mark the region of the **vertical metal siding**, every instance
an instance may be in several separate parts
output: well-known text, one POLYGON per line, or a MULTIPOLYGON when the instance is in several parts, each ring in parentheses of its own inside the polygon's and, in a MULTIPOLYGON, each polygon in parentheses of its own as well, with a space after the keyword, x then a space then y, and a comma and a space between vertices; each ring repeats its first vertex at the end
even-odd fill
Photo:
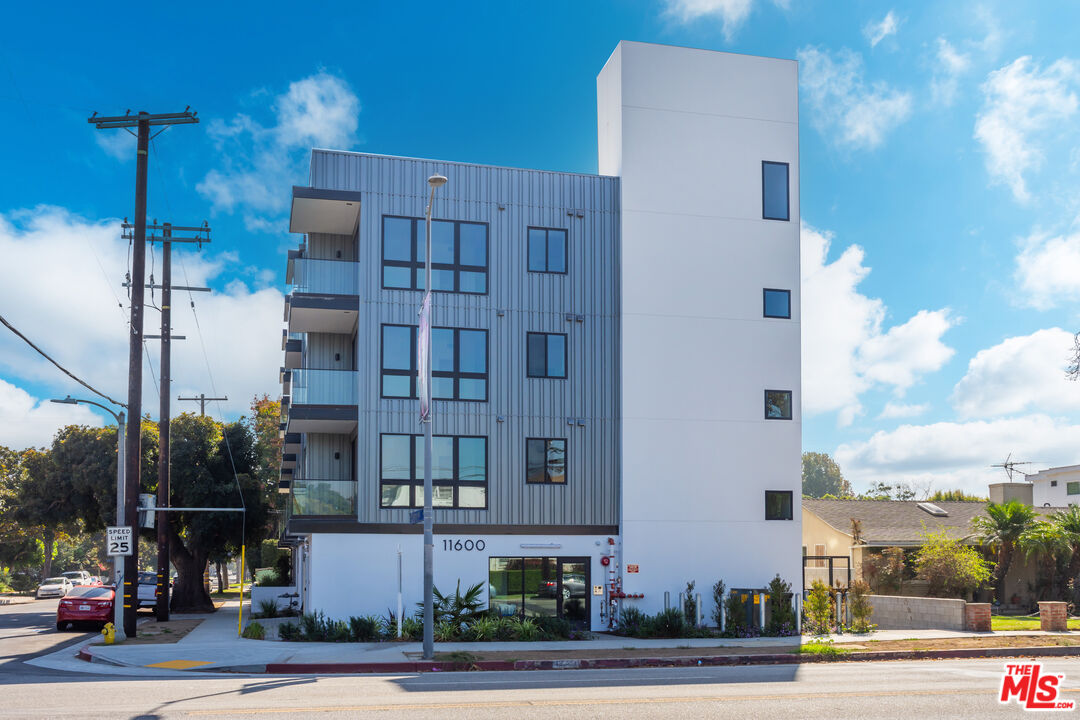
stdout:
POLYGON ((436 510, 436 522, 502 524, 617 524, 618 488, 619 207, 617 178, 568 174, 322 151, 312 153, 312 183, 315 187, 363 191, 357 251, 361 308, 356 341, 359 390, 358 456, 359 460, 358 514, 360 522, 407 522, 407 510, 379 509, 379 437, 381 433, 419 433, 415 401, 380 399, 380 325, 387 323, 415 324, 421 292, 381 289, 381 216, 388 214, 423 217, 427 196, 427 178, 438 170, 450 180, 437 194, 433 215, 438 218, 489 223, 489 295, 434 294, 434 325, 488 329, 488 403, 435 401, 434 433, 488 436, 488 510, 436 510), (565 437, 568 441, 568 482, 564 487, 525 484, 525 439, 529 437, 565 437), (564 380, 526 378, 526 333, 532 331, 568 334, 568 378, 564 380), (568 229, 568 274, 527 273, 527 228, 533 226, 568 229))

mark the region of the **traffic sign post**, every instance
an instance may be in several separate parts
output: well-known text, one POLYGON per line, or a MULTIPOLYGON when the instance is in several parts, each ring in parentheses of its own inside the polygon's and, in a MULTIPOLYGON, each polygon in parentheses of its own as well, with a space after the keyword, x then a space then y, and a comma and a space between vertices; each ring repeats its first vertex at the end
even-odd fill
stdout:
POLYGON ((106 528, 106 542, 107 554, 110 556, 129 556, 133 554, 133 550, 134 538, 132 526, 127 526, 117 527, 111 526, 106 528))

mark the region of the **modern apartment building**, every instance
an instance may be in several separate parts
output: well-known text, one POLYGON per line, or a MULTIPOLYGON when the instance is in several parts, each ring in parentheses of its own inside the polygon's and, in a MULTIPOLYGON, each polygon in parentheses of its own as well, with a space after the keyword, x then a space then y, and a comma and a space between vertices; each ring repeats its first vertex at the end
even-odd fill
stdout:
POLYGON ((797 65, 788 61, 623 41, 598 76, 599 176, 313 149, 309 185, 293 188, 291 231, 304 234, 299 250, 290 252, 285 313, 282 428, 285 440, 281 489, 290 494, 286 542, 293 545, 304 608, 340 617, 393 610, 400 585, 407 613, 422 599, 422 526, 409 518, 423 503, 423 434, 417 402, 417 313, 424 287, 424 216, 430 175, 440 172, 449 182, 435 194, 432 225, 435 585, 444 592, 481 582, 488 605, 504 614, 560 615, 583 627, 603 628, 621 603, 656 613, 692 579, 704 593, 720 577, 731 587, 760 588, 777 573, 797 586, 801 578, 799 249, 797 65))

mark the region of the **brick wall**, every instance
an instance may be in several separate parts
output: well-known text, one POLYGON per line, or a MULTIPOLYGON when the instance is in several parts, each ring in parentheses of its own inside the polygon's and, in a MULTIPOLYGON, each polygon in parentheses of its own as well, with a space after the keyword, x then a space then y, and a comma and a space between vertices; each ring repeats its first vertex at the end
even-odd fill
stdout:
POLYGON ((871 595, 870 600, 874 610, 870 621, 880 629, 933 629, 964 630, 966 626, 965 600, 955 599, 897 596, 871 595))
POLYGON ((972 631, 987 632, 991 631, 991 603, 967 603, 965 609, 966 629, 972 631))
POLYGON ((1041 630, 1046 631, 1067 631, 1067 610, 1065 602, 1044 601, 1040 601, 1039 604, 1041 630))

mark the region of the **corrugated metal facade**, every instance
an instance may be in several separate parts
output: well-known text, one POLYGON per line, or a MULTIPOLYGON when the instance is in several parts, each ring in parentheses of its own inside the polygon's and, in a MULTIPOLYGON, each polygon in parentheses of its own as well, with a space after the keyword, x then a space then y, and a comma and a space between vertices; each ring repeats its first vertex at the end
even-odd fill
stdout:
MULTIPOLYGON (((488 402, 435 402, 434 434, 488 436, 488 508, 484 510, 435 510, 435 523, 499 525, 618 525, 619 309, 619 191, 617 178, 492 167, 316 150, 312 153, 311 184, 316 188, 361 191, 363 196, 357 242, 338 236, 310 236, 307 256, 347 260, 355 244, 361 306, 356 344, 359 383, 358 466, 358 520, 363 523, 407 523, 408 509, 379 509, 380 433, 420 433, 416 400, 380 399, 380 329, 382 324, 416 324, 421 292, 381 289, 381 227, 384 214, 423 218, 427 197, 427 178, 437 171, 448 177, 448 184, 438 191, 432 217, 488 223, 488 295, 435 293, 433 325, 488 330, 488 402), (525 439, 529 437, 565 437, 569 441, 566 486, 525 484, 525 439), (526 332, 566 332, 568 341, 568 376, 566 380, 526 378, 526 332), (568 230, 567 274, 543 274, 527 272, 527 230, 530 225, 568 230)), ((315 334, 308 341, 309 361, 329 350, 315 334)))

